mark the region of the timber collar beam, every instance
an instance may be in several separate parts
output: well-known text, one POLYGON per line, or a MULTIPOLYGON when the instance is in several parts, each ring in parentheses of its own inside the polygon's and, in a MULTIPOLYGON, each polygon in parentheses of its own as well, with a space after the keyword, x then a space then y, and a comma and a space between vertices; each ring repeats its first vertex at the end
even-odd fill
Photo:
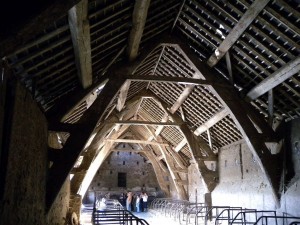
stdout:
POLYGON ((129 81, 149 82, 153 82, 162 83, 167 82, 171 83, 175 83, 185 85, 197 85, 210 86, 214 85, 221 86, 226 88, 230 88, 232 86, 212 80, 208 80, 192 78, 181 77, 177 77, 155 76, 144 76, 128 75, 124 77, 129 81))
MULTIPOLYGON (((147 144, 154 145, 169 146, 169 144, 168 143, 160 142, 151 141, 141 140, 125 139, 114 139, 109 138, 105 139, 105 141, 110 142, 127 143, 133 143, 142 144, 149 145, 147 144)), ((134 151, 133 149, 132 151, 134 151)))
POLYGON ((114 123, 120 125, 144 125, 161 126, 179 126, 183 124, 179 122, 178 123, 166 122, 159 122, 143 121, 133 120, 129 120, 127 121, 121 121, 111 122, 109 123, 114 123))

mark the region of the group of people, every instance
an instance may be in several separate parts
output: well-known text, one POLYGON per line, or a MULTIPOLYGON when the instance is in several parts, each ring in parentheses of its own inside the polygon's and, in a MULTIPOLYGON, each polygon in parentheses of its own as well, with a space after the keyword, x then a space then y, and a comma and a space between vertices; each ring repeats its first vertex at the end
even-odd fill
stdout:
POLYGON ((126 209, 129 211, 142 212, 146 212, 148 207, 148 196, 146 192, 142 192, 141 194, 135 194, 130 191, 127 193, 126 204, 126 209))

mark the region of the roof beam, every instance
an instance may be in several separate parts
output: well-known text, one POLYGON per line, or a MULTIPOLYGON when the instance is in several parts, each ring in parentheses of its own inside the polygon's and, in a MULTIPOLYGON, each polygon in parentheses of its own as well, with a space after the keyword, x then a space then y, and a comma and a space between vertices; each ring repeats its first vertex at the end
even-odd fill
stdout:
POLYGON ((179 152, 187 143, 186 139, 184 137, 181 142, 177 144, 177 145, 174 150, 177 152, 179 152))
POLYGON ((193 90, 195 86, 196 85, 186 85, 186 87, 185 88, 176 101, 170 109, 170 112, 173 114, 180 108, 183 103, 188 97, 193 90))
POLYGON ((256 99, 273 88, 280 84, 292 76, 300 70, 300 57, 298 56, 293 60, 288 63, 284 66, 275 72, 270 76, 269 76, 249 91, 246 97, 246 100, 250 101, 256 99))
POLYGON ((112 122, 116 124, 120 124, 125 125, 123 124, 132 125, 145 125, 162 126, 179 126, 182 124, 180 123, 164 122, 157 122, 145 121, 133 120, 130 120, 126 121, 120 121, 112 122))
POLYGON ((129 38, 129 40, 127 52, 130 63, 131 62, 135 60, 138 54, 139 47, 141 40, 143 32, 147 17, 148 9, 150 4, 150 0, 136 0, 135 2, 134 9, 132 17, 132 26, 129 38))
POLYGON ((165 177, 167 174, 161 167, 159 160, 158 161, 156 157, 153 152, 154 151, 147 151, 142 153, 148 158, 151 163, 153 168, 156 175, 157 180, 160 186, 160 187, 166 195, 167 197, 171 195, 170 194, 167 184, 169 183, 167 181, 166 183, 165 177))
POLYGON ((169 146, 169 144, 168 143, 158 142, 153 141, 141 140, 125 139, 112 139, 108 138, 104 141, 112 142, 127 143, 135 143, 148 145, 146 144, 155 145, 169 146))
MULTIPOLYGON (((114 143, 112 142, 110 143, 106 143, 104 146, 96 156, 88 168, 86 174, 83 179, 79 191, 78 189, 78 194, 80 194, 82 196, 84 196, 97 171, 102 164, 109 155, 111 152, 111 148, 112 148, 114 143)), ((120 133, 118 132, 114 134, 113 133, 112 137, 116 137, 120 136, 120 133)))
POLYGON ((114 148, 115 149, 111 149, 111 151, 116 152, 129 152, 138 153, 146 151, 148 151, 150 150, 138 149, 139 150, 135 149, 126 148, 122 149, 118 149, 114 148))
POLYGON ((85 89, 92 85, 92 72, 91 53, 90 34, 90 30, 88 16, 88 0, 82 0, 76 5, 70 9, 68 13, 68 17, 71 35, 72 40, 75 54, 75 60, 79 78, 82 86, 85 89))
POLYGON ((222 109, 214 115, 207 121, 196 129, 194 132, 194 134, 198 136, 213 126, 218 122, 227 116, 230 113, 225 109, 224 108, 222 109))
MULTIPOLYGON (((173 162, 172 158, 168 152, 164 147, 160 146, 159 147, 160 151, 166 163, 170 173, 176 189, 179 196, 178 196, 180 200, 187 200, 187 194, 184 188, 182 183, 179 181, 181 181, 181 177, 179 176, 178 172, 175 172, 175 169, 172 162, 173 162)), ((160 137, 159 139, 161 139, 160 137)))
POLYGON ((123 85, 120 91, 117 103, 116 109, 119 111, 121 111, 125 104, 125 103, 127 96, 127 95, 130 85, 131 82, 128 79, 123 85))
POLYGON ((207 64, 211 67, 215 66, 218 62, 238 39, 250 25, 252 22, 264 8, 268 3, 271 0, 256 0, 248 9, 244 14, 242 17, 230 32, 219 46, 215 51, 210 57, 207 62, 207 64))
POLYGON ((207 80, 195 78, 181 77, 164 76, 160 76, 148 75, 150 76, 144 75, 145 76, 137 75, 130 75, 126 76, 127 80, 133 81, 144 82, 153 82, 162 83, 166 82, 173 83, 188 85, 205 85, 203 86, 218 85, 224 87, 230 87, 229 85, 221 83, 215 80, 207 80))

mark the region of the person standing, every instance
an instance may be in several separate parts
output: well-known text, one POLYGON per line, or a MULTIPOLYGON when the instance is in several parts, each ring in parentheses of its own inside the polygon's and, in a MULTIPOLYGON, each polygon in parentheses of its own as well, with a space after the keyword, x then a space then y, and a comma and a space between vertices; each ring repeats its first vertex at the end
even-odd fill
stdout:
POLYGON ((148 202, 147 204, 148 200, 148 196, 146 192, 144 192, 142 196, 143 202, 143 208, 144 212, 147 212, 147 210, 148 204, 147 206, 148 202))
POLYGON ((141 196, 137 195, 136 200, 136 205, 135 203, 136 207, 136 212, 140 212, 140 197, 141 196))
POLYGON ((129 211, 133 210, 131 209, 132 197, 132 193, 130 190, 127 194, 126 205, 126 209, 129 211))

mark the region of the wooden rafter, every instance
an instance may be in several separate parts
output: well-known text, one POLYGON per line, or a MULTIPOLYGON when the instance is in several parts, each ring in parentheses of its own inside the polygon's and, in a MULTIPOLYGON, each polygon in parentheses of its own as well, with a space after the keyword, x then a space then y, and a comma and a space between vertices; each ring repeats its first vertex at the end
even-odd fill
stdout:
POLYGON ((162 126, 180 126, 181 124, 181 123, 165 122, 157 122, 147 121, 133 120, 130 120, 126 121, 117 121, 112 123, 120 124, 137 125, 145 125, 162 126))
POLYGON ((108 138, 106 139, 104 140, 108 142, 113 142, 130 143, 137 143, 145 145, 151 144, 149 145, 156 145, 169 146, 169 144, 167 143, 161 142, 149 141, 145 140, 141 140, 125 139, 112 139, 108 138))
POLYGON ((250 101, 256 99, 273 88, 280 84, 284 81, 300 71, 300 57, 296 57, 295 59, 291 61, 281 68, 275 72, 270 76, 269 76, 249 91, 245 99, 250 101))
POLYGON ((117 105, 116 107, 118 111, 121 111, 124 106, 127 96, 127 95, 130 85, 131 82, 128 79, 123 85, 120 91, 119 97, 118 98, 117 105))
POLYGON ((187 200, 187 194, 184 188, 182 183, 181 182, 181 178, 178 173, 175 169, 173 165, 173 161, 171 156, 165 148, 161 146, 158 146, 164 159, 166 163, 170 173, 176 189, 179 197, 179 199, 183 200, 187 200))
POLYGON ((237 40, 250 25, 252 22, 268 3, 271 0, 256 0, 248 9, 230 32, 219 46, 215 51, 210 57, 207 62, 207 64, 211 67, 212 67, 217 64, 217 63, 226 53, 237 40))
POLYGON ((139 47, 143 32, 146 21, 148 10, 150 4, 150 0, 138 0, 140 1, 135 1, 134 9, 132 19, 133 19, 132 24, 131 32, 130 33, 128 47, 127 51, 128 57, 130 62, 134 61, 138 54, 139 47))
MULTIPOLYGON (((86 174, 83 180, 82 181, 80 188, 78 191, 78 195, 79 194, 82 196, 84 196, 97 171, 102 164, 109 155, 114 144, 113 142, 107 142, 109 143, 105 143, 104 146, 96 156, 87 169, 86 174)), ((128 126, 123 126, 119 131, 114 133, 109 136, 112 138, 117 138, 122 134, 128 129, 128 126)))
POLYGON ((68 14, 70 30, 75 54, 75 60, 79 78, 82 86, 85 89, 92 85, 92 74, 91 51, 90 34, 90 30, 88 16, 88 0, 83 0, 69 10, 68 14))
POLYGON ((153 168, 156 175, 157 180, 160 186, 160 187, 164 193, 165 193, 167 197, 171 195, 170 194, 168 187, 168 182, 166 182, 165 177, 167 175, 169 175, 161 168, 160 163, 156 158, 153 152, 154 151, 146 151, 142 153, 148 158, 151 163, 153 168))
POLYGON ((220 111, 215 114, 207 121, 197 128, 194 132, 194 134, 198 136, 210 128, 218 122, 224 118, 229 114, 227 110, 225 109, 221 109, 220 111))

